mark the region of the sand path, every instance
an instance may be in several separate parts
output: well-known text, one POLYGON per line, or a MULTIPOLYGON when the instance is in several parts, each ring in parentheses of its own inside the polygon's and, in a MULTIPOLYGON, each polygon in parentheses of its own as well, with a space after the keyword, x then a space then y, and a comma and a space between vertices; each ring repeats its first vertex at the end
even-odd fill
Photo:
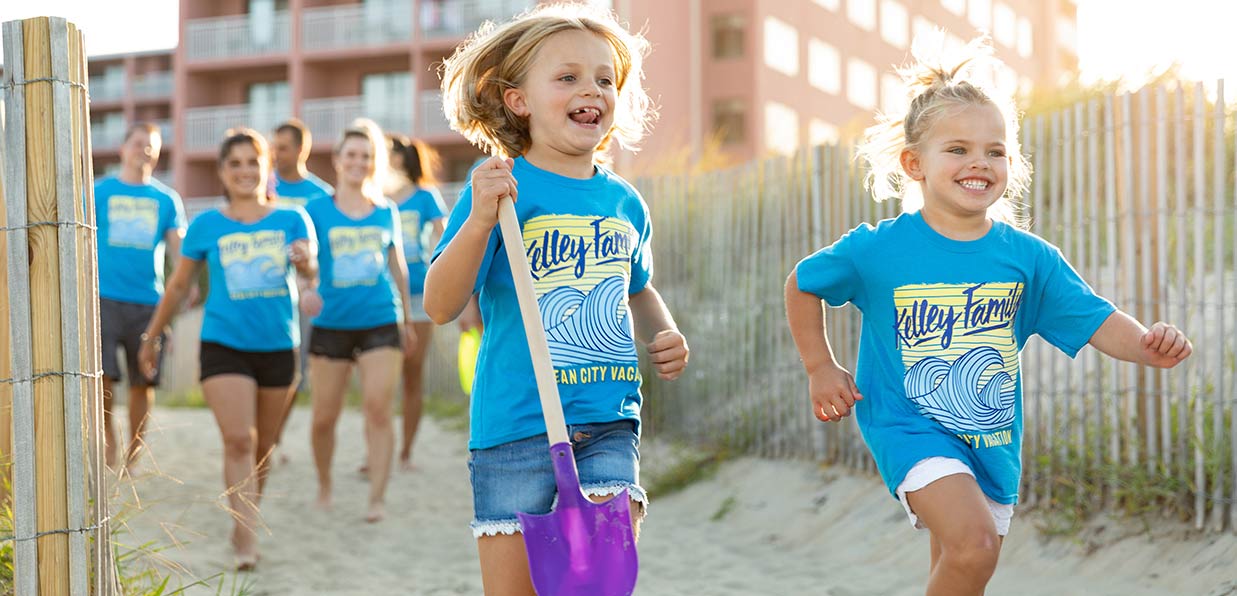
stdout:
MULTIPOLYGON (((130 545, 152 540, 170 546, 159 554, 175 585, 211 577, 210 586, 190 588, 187 594, 215 594, 221 581, 225 588, 245 582, 253 594, 481 594, 475 546, 467 527, 471 514, 464 436, 426 419, 415 453, 416 471, 393 474, 388 494, 389 519, 375 526, 362 523, 367 486, 355 469, 361 458, 361 419, 356 411, 346 411, 339 428, 335 513, 326 515, 310 507, 316 487, 308 442, 308 410, 295 411, 284 442, 291 461, 274 469, 262 510, 270 533, 262 538, 263 559, 258 572, 234 578, 226 539, 231 521, 222 507, 221 447, 216 426, 208 410, 157 409, 150 440, 154 458, 146 461, 146 473, 119 486, 115 503, 140 501, 119 540, 130 545)), ((638 595, 753 595, 826 594, 836 596, 922 594, 927 564, 927 536, 910 530, 902 513, 876 480, 828 471, 808 463, 744 459, 725 464, 714 478, 654 502, 641 544, 642 569, 638 595)), ((1083 538, 1043 540, 1032 528, 1033 514, 1017 518, 989 593, 1072 595, 1237 594, 1237 538, 1230 534, 1193 537, 1180 528, 1166 525, 1150 535, 1133 536, 1138 522, 1095 522, 1083 538), (1094 550, 1087 544, 1096 536, 1103 547, 1094 550)), ((662 452, 650 448, 646 460, 662 452)))

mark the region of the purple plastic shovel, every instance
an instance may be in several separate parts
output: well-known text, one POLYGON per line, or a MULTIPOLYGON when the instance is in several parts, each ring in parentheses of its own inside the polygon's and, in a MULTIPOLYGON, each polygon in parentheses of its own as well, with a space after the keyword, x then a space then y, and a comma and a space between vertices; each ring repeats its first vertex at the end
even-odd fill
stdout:
POLYGON ((546 337, 527 259, 523 237, 512 201, 505 197, 499 205, 499 223, 512 274, 528 342, 547 431, 558 494, 557 501, 549 514, 541 515, 519 513, 533 584, 540 596, 588 595, 593 596, 627 596, 634 590, 638 572, 638 562, 626 489, 605 503, 593 503, 582 493, 571 445, 569 441, 546 337))

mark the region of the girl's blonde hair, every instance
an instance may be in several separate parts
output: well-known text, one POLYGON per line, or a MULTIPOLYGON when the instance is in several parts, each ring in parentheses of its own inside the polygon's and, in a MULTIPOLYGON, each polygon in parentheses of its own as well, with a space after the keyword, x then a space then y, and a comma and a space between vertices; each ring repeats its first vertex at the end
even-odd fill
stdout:
POLYGON ((522 86, 542 43, 557 32, 576 30, 597 34, 610 45, 614 59, 617 98, 612 126, 595 149, 595 155, 605 152, 612 138, 625 148, 635 150, 647 129, 648 123, 655 115, 643 86, 642 60, 648 51, 648 42, 639 34, 630 33, 616 19, 613 13, 581 3, 563 3, 540 6, 500 26, 487 21, 443 63, 441 70, 444 112, 451 127, 487 153, 499 153, 507 157, 523 155, 532 144, 527 119, 517 115, 507 108, 503 96, 505 90, 522 86))
POLYGON ((333 152, 336 157, 340 156, 344 143, 351 138, 363 139, 369 143, 374 169, 373 174, 363 185, 362 194, 376 203, 384 196, 383 186, 389 169, 389 159, 386 139, 380 127, 372 120, 365 118, 357 118, 345 129, 333 148, 333 152))
POLYGON ((879 114, 875 125, 867 129, 857 152, 857 158, 866 162, 869 170, 865 178, 865 185, 878 202, 893 197, 902 199, 904 212, 916 211, 924 205, 921 189, 902 169, 900 158, 904 150, 917 148, 922 139, 941 117, 947 117, 959 108, 970 105, 992 105, 998 108, 1005 122, 1006 152, 1010 159, 1007 188, 1001 198, 988 209, 991 218, 1022 228, 1026 226, 1018 200, 1028 189, 1031 173, 1030 164, 1022 153, 1019 142, 1019 114, 1011 99, 975 79, 975 70, 981 66, 996 68, 1000 63, 994 58, 990 40, 986 35, 976 38, 954 53, 944 52, 944 32, 937 31, 933 35, 917 37, 912 49, 915 64, 897 70, 907 88, 909 103, 905 111, 879 114))

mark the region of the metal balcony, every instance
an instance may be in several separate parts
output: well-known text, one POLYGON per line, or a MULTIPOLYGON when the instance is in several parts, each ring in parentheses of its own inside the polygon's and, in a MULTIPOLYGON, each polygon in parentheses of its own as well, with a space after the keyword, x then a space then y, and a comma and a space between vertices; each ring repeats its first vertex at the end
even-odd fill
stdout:
POLYGON ((290 19, 288 11, 276 11, 271 18, 256 18, 251 15, 216 17, 190 20, 186 25, 186 56, 189 61, 200 61, 261 56, 286 53, 290 46, 290 19))
POLYGON ((301 45, 307 51, 330 50, 377 46, 408 41, 412 40, 412 5, 410 1, 384 4, 371 3, 324 7, 305 9, 303 16, 301 45))

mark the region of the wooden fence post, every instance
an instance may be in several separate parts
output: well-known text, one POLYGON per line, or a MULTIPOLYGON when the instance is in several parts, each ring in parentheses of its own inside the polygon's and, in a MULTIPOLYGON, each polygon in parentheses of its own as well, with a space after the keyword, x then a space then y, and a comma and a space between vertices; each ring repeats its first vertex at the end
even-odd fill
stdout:
MULTIPOLYGON (((86 67, 80 31, 62 18, 42 17, 4 23, 5 184, 8 321, 10 326, 9 375, 13 407, 13 498, 15 546, 14 564, 15 594, 91 594, 92 565, 87 546, 88 534, 95 548, 110 553, 106 528, 105 493, 97 453, 99 438, 96 417, 84 415, 100 398, 93 231, 88 215, 93 209, 86 90, 86 67), (94 501, 88 516, 87 499, 94 501)), ((114 593, 113 574, 98 563, 111 560, 110 554, 94 557, 95 594, 114 593)))

